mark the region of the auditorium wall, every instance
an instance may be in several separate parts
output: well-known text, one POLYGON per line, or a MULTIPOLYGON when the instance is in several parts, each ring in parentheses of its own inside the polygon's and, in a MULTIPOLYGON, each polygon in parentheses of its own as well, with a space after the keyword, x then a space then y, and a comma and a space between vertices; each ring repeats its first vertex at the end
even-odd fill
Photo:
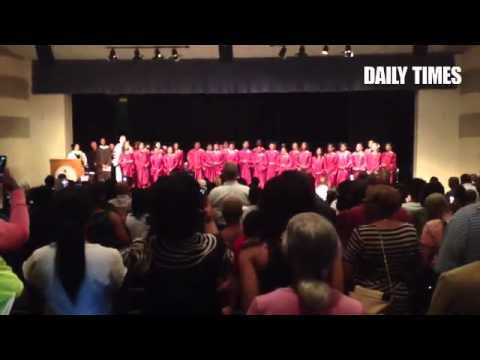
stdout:
POLYGON ((49 159, 54 158, 64 158, 72 140, 71 97, 64 95, 31 95, 31 62, 17 56, 0 47, 0 154, 8 155, 8 165, 19 183, 31 186, 36 186, 42 184, 44 177, 50 172, 49 159))

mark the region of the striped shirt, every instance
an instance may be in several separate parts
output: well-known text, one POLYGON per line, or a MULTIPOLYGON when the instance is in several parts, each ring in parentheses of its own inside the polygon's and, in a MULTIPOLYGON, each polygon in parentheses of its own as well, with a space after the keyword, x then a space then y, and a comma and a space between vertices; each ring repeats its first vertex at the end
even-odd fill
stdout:
POLYGON ((353 232, 344 252, 344 260, 353 265, 353 272, 354 284, 382 291, 389 294, 391 290, 392 299, 391 313, 401 313, 408 312, 409 288, 409 275, 414 273, 413 268, 416 264, 419 253, 419 244, 415 227, 407 222, 395 228, 389 229, 381 229, 373 225, 365 225, 357 227, 353 232), (382 248, 382 240, 393 288, 390 289, 382 248))

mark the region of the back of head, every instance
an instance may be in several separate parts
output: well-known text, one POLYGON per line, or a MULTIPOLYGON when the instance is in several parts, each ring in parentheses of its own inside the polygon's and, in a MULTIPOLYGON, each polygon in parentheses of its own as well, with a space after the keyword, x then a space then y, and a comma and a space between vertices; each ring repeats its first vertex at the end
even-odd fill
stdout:
POLYGON ((240 224, 240 220, 243 212, 242 205, 242 201, 236 197, 231 196, 226 198, 223 202, 222 207, 222 214, 227 226, 240 224))
POLYGON ((424 206, 425 206, 427 213, 429 219, 441 219, 448 210, 449 206, 448 202, 444 195, 440 193, 432 193, 425 198, 424 206))
POLYGON ((132 215, 138 219, 148 212, 149 202, 148 191, 144 189, 135 189, 132 193, 132 202, 131 209, 132 215))
POLYGON ((183 173, 158 178, 158 182, 151 188, 151 194, 150 219, 153 233, 159 237, 163 237, 167 240, 176 240, 188 238, 201 229, 203 218, 203 200, 198 182, 190 175, 183 173))
POLYGON ((384 219, 392 217, 401 207, 401 196, 398 190, 388 185, 374 185, 367 188, 365 200, 365 205, 369 216, 373 219, 384 219))
POLYGON ((467 189, 465 193, 466 199, 466 203, 469 204, 475 203, 477 199, 477 194, 474 190, 470 189, 468 191, 467 189))
POLYGON ((116 240, 116 237, 113 225, 109 217, 107 212, 103 211, 102 212, 98 212, 92 215, 88 223, 86 232, 87 240, 91 243, 99 244, 103 246, 115 248, 119 245, 116 240))
POLYGON ((115 193, 117 196, 122 195, 126 195, 130 194, 130 190, 129 189, 128 184, 124 183, 117 183, 115 186, 115 193))
POLYGON ((349 209, 353 206, 353 193, 352 189, 353 185, 353 181, 347 180, 339 184, 337 188, 337 205, 336 207, 338 211, 341 211, 349 209))
POLYGON ((263 223, 262 217, 262 213, 257 210, 252 210, 246 215, 244 219, 242 224, 243 230, 244 235, 249 238, 259 237, 263 223))
POLYGON ((44 182, 45 186, 51 189, 55 186, 55 177, 51 175, 48 175, 44 180, 44 182))
POLYGON ((423 179, 417 178, 413 178, 410 182, 408 186, 408 190, 409 194, 411 197, 412 201, 418 202, 422 202, 424 195, 424 194, 426 183, 423 179))
POLYGON ((223 181, 233 181, 237 179, 238 177, 238 171, 237 166, 235 163, 227 162, 224 166, 221 177, 222 177, 223 181))
POLYGON ((448 184, 451 189, 454 189, 460 185, 460 181, 458 177, 450 177, 448 181, 448 184))
POLYGON ((471 176, 468 174, 462 174, 460 178, 461 185, 462 184, 470 183, 472 182, 471 180, 471 176))
POLYGON ((105 208, 107 204, 107 187, 106 183, 99 182, 92 184, 89 188, 90 194, 96 208, 105 208))
POLYGON ((301 300, 302 305, 308 310, 314 312, 320 312, 328 306, 330 301, 330 288, 327 282, 330 272, 331 266, 337 253, 338 245, 338 236, 332 224, 327 220, 321 216, 315 213, 301 213, 291 218, 287 226, 286 233, 283 240, 283 248, 294 275, 295 283, 295 288, 301 300))
POLYGON ((424 188, 424 195, 423 193, 424 199, 424 203, 425 201, 425 200, 429 195, 437 193, 440 194, 444 194, 444 189, 441 183, 439 182, 431 182, 427 184, 426 184, 424 188))

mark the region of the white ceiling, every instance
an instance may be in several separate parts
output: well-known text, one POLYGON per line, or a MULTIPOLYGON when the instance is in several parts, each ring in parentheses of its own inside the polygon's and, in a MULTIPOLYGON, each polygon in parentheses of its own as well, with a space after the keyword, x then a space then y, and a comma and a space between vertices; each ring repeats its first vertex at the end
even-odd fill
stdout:
MULTIPOLYGON (((104 47, 113 45, 52 45, 54 55, 56 59, 65 60, 79 60, 106 59, 108 55, 108 50, 104 47)), ((234 57, 239 58, 261 58, 276 57, 280 49, 279 47, 273 47, 269 45, 233 45, 234 57)), ((355 55, 372 54, 405 54, 412 53, 413 45, 351 45, 355 55)), ((189 49, 177 49, 182 57, 188 59, 207 59, 218 58, 218 45, 190 45, 189 49)), ((37 59, 34 45, 3 45, 9 50, 27 59, 37 59)), ((463 52, 469 46, 465 45, 430 45, 429 51, 434 52, 463 52)), ((313 56, 320 56, 324 45, 305 45, 307 54, 313 56)), ((133 49, 116 49, 117 56, 121 59, 130 59, 133 55, 133 49)), ((345 45, 329 45, 330 55, 342 56, 345 45)), ((298 51, 298 45, 287 45, 287 56, 294 56, 298 51)), ((146 59, 153 57, 153 49, 140 49, 146 59)), ((169 49, 163 49, 163 54, 167 56, 171 53, 169 49)), ((114 45, 116 46, 156 46, 154 45, 114 45)))

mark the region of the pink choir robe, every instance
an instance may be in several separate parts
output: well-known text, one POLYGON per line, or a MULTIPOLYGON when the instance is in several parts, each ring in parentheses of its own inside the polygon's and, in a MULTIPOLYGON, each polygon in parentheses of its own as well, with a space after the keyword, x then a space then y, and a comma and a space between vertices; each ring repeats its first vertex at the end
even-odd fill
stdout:
POLYGON ((330 152, 332 153, 327 153, 324 157, 325 164, 325 170, 327 177, 328 188, 332 188, 336 187, 337 183, 336 178, 337 178, 338 160, 338 156, 336 152, 330 152))
POLYGON ((320 157, 316 156, 312 159, 312 174, 315 180, 315 187, 319 186, 322 175, 324 178, 326 174, 325 167, 325 158, 322 154, 320 157))
POLYGON ((165 175, 170 175, 173 170, 177 167, 178 159, 177 155, 172 153, 173 154, 167 154, 163 156, 163 170, 165 175))
POLYGON ((266 158, 266 166, 267 164, 266 173, 266 181, 268 181, 272 178, 276 176, 277 172, 277 164, 279 152, 276 150, 268 150, 265 152, 266 158))
POLYGON ((291 150, 289 154, 291 159, 291 170, 298 170, 299 168, 299 157, 300 151, 296 150, 291 150))
POLYGON ((128 178, 134 178, 135 174, 135 166, 134 153, 132 152, 123 152, 120 156, 119 162, 122 173, 122 175, 128 178))
POLYGON ((254 171, 254 177, 257 177, 259 181, 259 187, 262 188, 264 187, 266 180, 266 167, 267 169, 266 155, 264 151, 263 150, 253 152, 252 155, 252 160, 254 171))
POLYGON ((164 175, 164 168, 163 164, 164 160, 163 159, 163 155, 161 151, 157 152, 152 152, 150 158, 150 171, 153 184, 154 183, 156 183, 160 176, 164 175))
POLYGON ((381 156, 380 164, 381 167, 386 169, 389 172, 390 184, 394 184, 397 167, 397 159, 396 155, 393 151, 389 151, 387 152, 383 152, 381 156))
POLYGON ((148 188, 150 185, 150 173, 149 169, 150 165, 150 155, 149 151, 143 151, 137 150, 134 154, 136 173, 136 186, 139 188, 148 188))
POLYGON ((238 164, 238 150, 231 150, 229 149, 224 152, 224 159, 225 163, 228 162, 238 164))
POLYGON ((278 156, 277 165, 277 174, 279 175, 286 171, 287 171, 291 169, 291 158, 289 154, 284 154, 280 153, 278 156))
POLYGON ((338 150, 337 155, 338 156, 337 175, 336 184, 338 185, 347 180, 348 180, 350 173, 352 165, 351 158, 351 154, 348 150, 343 152, 338 150))
POLYGON ((214 151, 208 150, 205 153, 205 160, 203 164, 204 166, 203 168, 205 177, 208 181, 213 183, 216 177, 216 172, 217 170, 214 163, 215 161, 214 157, 215 159, 214 151))
POLYGON ((366 154, 366 160, 367 172, 368 174, 377 173, 378 170, 380 166, 381 153, 377 152, 373 152, 371 151, 367 153, 366 154))
POLYGON ((180 149, 179 149, 175 152, 176 160, 176 169, 183 170, 184 162, 184 154, 182 150, 180 149))
POLYGON ((352 172, 354 176, 355 180, 357 178, 360 173, 366 171, 367 166, 366 163, 366 156, 365 152, 361 151, 360 152, 356 152, 352 153, 351 157, 352 159, 352 172))
POLYGON ((225 159, 224 152, 220 150, 215 151, 214 149, 213 154, 213 162, 215 169, 215 174, 216 174, 215 178, 219 177, 221 174, 225 163, 225 159))
POLYGON ((305 172, 310 173, 311 170, 311 166, 312 156, 311 152, 307 150, 300 152, 298 158, 298 164, 299 170, 305 172))
POLYGON ((203 179, 203 172, 202 170, 204 166, 205 151, 202 149, 192 149, 188 152, 187 157, 188 165, 188 169, 194 173, 194 177, 198 180, 203 179))
POLYGON ((251 173, 252 161, 252 151, 249 149, 243 149, 239 151, 238 156, 238 161, 240 173, 240 177, 244 179, 249 186, 250 186, 252 177, 251 173))

